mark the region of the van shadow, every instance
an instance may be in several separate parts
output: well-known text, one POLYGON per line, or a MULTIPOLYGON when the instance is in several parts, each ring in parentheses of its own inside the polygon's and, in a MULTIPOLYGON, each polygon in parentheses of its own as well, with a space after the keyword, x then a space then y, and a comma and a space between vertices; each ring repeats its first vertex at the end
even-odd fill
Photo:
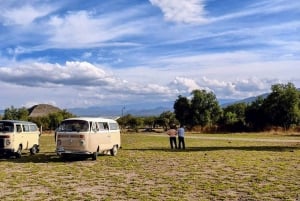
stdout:
MULTIPOLYGON (((122 150, 125 151, 138 151, 145 152, 149 151, 172 152, 199 152, 222 151, 234 150, 241 151, 261 151, 284 152, 293 152, 300 149, 300 145, 294 146, 239 146, 241 147, 234 146, 230 146, 208 147, 186 147, 186 149, 172 149, 165 147, 156 147, 134 148, 127 148, 123 147, 122 150)), ((0 158, 0 162, 3 161, 14 163, 69 163, 81 161, 92 161, 91 158, 85 156, 81 156, 66 158, 62 158, 52 152, 43 152, 35 155, 23 154, 21 158, 15 158, 11 157, 9 158, 1 156, 0 158)), ((98 156, 104 157, 102 156, 109 156, 102 154, 98 156)))
POLYGON ((81 156, 72 157, 64 158, 59 157, 59 156, 52 152, 42 152, 44 153, 39 153, 35 155, 25 154, 23 154, 21 158, 7 157, 0 156, 0 162, 3 161, 14 163, 65 163, 63 162, 68 163, 80 161, 91 161, 91 157, 81 156))
POLYGON ((219 151, 237 150, 240 151, 263 151, 282 152, 293 152, 296 150, 300 150, 300 146, 243 146, 239 147, 235 146, 222 146, 220 147, 186 147, 186 149, 176 149, 153 147, 141 148, 131 149, 123 148, 123 150, 140 151, 155 151, 174 152, 200 152, 219 151))

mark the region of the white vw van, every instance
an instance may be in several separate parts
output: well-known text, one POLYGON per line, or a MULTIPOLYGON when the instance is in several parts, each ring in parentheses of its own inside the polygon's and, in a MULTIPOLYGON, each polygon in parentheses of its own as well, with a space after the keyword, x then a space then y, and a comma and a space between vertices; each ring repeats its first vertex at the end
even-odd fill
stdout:
POLYGON ((78 118, 71 118, 63 120, 60 125, 56 130, 55 134, 56 142, 56 150, 57 154, 63 157, 70 155, 86 155, 91 156, 93 160, 96 160, 99 153, 104 153, 109 152, 112 156, 116 155, 118 150, 121 146, 120 131, 118 123, 113 119, 90 117, 82 117, 78 118))
POLYGON ((16 158, 20 158, 22 154, 22 150, 29 150, 32 155, 37 153, 38 151, 39 153, 39 142, 40 132, 36 124, 31 122, 14 120, 1 120, 0 123, 0 154, 2 155, 11 156, 15 156, 16 158))

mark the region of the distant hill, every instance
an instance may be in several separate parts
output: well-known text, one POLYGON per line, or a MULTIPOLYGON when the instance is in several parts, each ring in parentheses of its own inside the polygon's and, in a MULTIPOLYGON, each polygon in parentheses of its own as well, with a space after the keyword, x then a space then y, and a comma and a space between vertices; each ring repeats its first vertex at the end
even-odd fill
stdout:
POLYGON ((232 101, 233 102, 229 102, 222 104, 221 103, 221 107, 223 107, 223 108, 234 104, 241 103, 251 103, 257 99, 259 97, 266 98, 269 94, 270 93, 265 93, 257 96, 249 97, 244 99, 232 101))
POLYGON ((134 105, 127 106, 123 106, 117 105, 113 105, 115 106, 108 106, 104 107, 98 106, 98 107, 78 108, 72 108, 66 109, 70 112, 78 116, 102 116, 109 117, 122 116, 123 111, 123 115, 132 114, 130 115, 141 116, 150 116, 154 115, 155 116, 161 114, 162 112, 170 110, 171 111, 173 110, 172 107, 164 106, 146 106, 143 108, 139 106, 135 107, 134 105))
MULTIPOLYGON (((156 116, 166 111, 173 111, 173 109, 174 101, 168 101, 170 102, 166 102, 144 103, 130 104, 122 105, 102 106, 83 108, 72 108, 66 109, 70 112, 78 116, 110 116, 108 117, 117 116, 121 116, 123 111, 123 115, 132 114, 130 115, 139 116, 156 116)), ((237 99, 220 99, 219 102, 220 104, 231 103, 235 101, 237 101, 237 99)))
MULTIPOLYGON (((267 98, 267 96, 271 93, 264 93, 262 94, 261 94, 257 96, 249 97, 244 99, 238 100, 233 101, 224 103, 222 104, 220 104, 223 108, 234 104, 241 103, 251 103, 257 99, 258 97, 262 97, 263 99, 267 98)), ((300 91, 300 88, 297 88, 298 91, 300 91)))
MULTIPOLYGON (((101 106, 96 106, 84 108, 68 108, 67 111, 75 115, 80 116, 97 116, 114 117, 121 116, 123 111, 123 115, 130 114, 136 116, 155 116, 159 115, 163 112, 168 111, 173 111, 174 100, 167 102, 144 103, 128 104, 121 105, 101 106)), ((31 117, 44 116, 50 113, 56 112, 62 109, 46 104, 40 104, 32 107, 28 109, 31 117)), ((238 100, 234 99, 220 99, 219 102, 220 105, 230 103, 238 100)), ((0 110, 0 115, 4 115, 4 110, 0 110)))
POLYGON ((37 105, 36 105, 28 109, 29 113, 29 117, 34 117, 47 116, 48 114, 58 112, 62 110, 57 107, 47 104, 39 104, 37 105))

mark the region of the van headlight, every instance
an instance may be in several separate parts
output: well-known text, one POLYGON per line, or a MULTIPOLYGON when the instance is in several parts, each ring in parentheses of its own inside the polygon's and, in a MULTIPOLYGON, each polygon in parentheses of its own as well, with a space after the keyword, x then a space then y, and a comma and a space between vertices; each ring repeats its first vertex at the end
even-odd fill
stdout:
POLYGON ((85 145, 85 140, 81 140, 80 143, 80 145, 83 145, 81 146, 85 145))
POLYGON ((6 145, 10 145, 11 144, 10 140, 6 140, 6 145))

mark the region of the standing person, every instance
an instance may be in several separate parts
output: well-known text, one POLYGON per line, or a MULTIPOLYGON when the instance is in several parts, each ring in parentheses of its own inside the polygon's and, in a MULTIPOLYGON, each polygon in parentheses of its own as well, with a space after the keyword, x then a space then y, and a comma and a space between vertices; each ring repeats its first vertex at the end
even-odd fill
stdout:
POLYGON ((175 146, 175 149, 177 149, 177 145, 176 138, 177 133, 176 126, 172 125, 168 131, 167 130, 167 134, 169 135, 169 137, 171 149, 174 149, 175 146))
POLYGON ((181 144, 182 146, 182 148, 185 149, 185 139, 184 141, 185 133, 184 126, 182 125, 180 125, 180 127, 177 132, 178 132, 178 144, 180 150, 181 148, 181 144))

